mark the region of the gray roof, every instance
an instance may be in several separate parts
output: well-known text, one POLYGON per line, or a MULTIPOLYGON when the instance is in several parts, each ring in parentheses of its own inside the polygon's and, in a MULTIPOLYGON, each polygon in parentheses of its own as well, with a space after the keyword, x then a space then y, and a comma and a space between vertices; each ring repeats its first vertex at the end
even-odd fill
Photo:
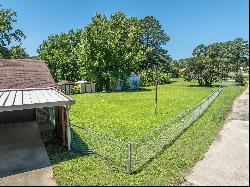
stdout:
POLYGON ((25 89, 4 89, 0 90, 0 112, 7 111, 19 110, 37 108, 50 107, 67 105, 71 105, 75 103, 75 101, 70 97, 57 90, 54 88, 27 88, 25 89))

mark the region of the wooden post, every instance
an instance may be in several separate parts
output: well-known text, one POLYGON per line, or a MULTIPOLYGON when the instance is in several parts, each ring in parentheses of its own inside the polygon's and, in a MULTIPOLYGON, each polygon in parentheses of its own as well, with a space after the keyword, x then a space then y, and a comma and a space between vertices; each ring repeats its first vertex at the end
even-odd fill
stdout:
POLYGON ((67 134, 68 148, 69 152, 71 149, 71 145, 70 147, 71 141, 71 134, 69 120, 69 112, 70 106, 67 105, 66 108, 66 119, 67 117, 66 121, 67 129, 67 134))
POLYGON ((66 129, 65 126, 66 128, 65 123, 67 125, 67 121, 65 122, 65 115, 66 111, 65 111, 63 106, 61 107, 59 108, 61 108, 60 112, 61 124, 62 142, 63 146, 67 145, 66 144, 66 129))
POLYGON ((155 114, 157 114, 158 99, 158 74, 157 67, 155 64, 155 114))

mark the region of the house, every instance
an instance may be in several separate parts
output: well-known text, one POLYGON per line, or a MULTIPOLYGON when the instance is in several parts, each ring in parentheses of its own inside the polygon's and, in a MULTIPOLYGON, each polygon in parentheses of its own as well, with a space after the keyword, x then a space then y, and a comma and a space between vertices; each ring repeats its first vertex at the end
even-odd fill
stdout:
POLYGON ((128 77, 129 78, 125 81, 120 79, 117 79, 119 80, 111 83, 110 84, 110 90, 114 91, 129 90, 134 90, 139 89, 140 85, 140 77, 133 73, 128 77))
POLYGON ((57 83, 56 84, 57 89, 58 89, 62 92, 68 95, 72 95, 74 92, 73 88, 74 88, 75 83, 74 82, 66 81, 68 80, 63 80, 57 83))
POLYGON ((29 121, 40 122, 48 122, 51 118, 53 112, 55 117, 54 121, 61 139, 63 145, 67 146, 70 150, 70 135, 69 112, 70 106, 74 104, 76 101, 54 88, 55 83, 46 64, 43 60, 21 59, 0 59, 0 124, 10 124, 29 121))

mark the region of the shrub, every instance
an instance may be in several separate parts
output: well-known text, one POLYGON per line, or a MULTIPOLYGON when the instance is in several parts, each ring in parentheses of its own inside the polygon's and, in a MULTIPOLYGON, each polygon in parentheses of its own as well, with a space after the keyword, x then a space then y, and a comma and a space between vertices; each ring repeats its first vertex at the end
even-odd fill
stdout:
POLYGON ((80 86, 76 85, 73 87, 74 94, 75 93, 80 93, 80 86))
POLYGON ((236 74, 235 81, 236 85, 238 85, 245 86, 246 84, 246 80, 245 80, 243 75, 241 74, 236 74))

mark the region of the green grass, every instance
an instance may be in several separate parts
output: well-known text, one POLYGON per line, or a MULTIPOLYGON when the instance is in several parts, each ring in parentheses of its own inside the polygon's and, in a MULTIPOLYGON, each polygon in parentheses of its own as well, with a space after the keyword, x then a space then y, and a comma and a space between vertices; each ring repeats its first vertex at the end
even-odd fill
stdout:
MULTIPOLYGON (((212 104, 199 120, 198 120, 179 137, 176 141, 154 160, 147 165, 142 171, 132 175, 117 171, 107 166, 105 162, 99 157, 94 155, 90 156, 86 156, 72 155, 68 154, 66 150, 56 145, 49 139, 45 140, 45 144, 48 151, 51 162, 53 165, 53 171, 56 182, 60 185, 177 185, 182 183, 187 172, 198 160, 202 159, 205 153, 220 129, 226 116, 230 109, 235 98, 241 94, 245 87, 231 87, 224 90, 212 104)), ((200 92, 205 96, 213 90, 209 88, 188 87, 184 82, 178 82, 174 84, 166 86, 167 88, 175 90, 175 88, 170 88, 179 85, 178 92, 187 92, 192 93, 195 103, 201 99, 200 92)), ((171 96, 180 98, 184 97, 184 93, 176 93, 171 96)), ((182 108, 183 109, 194 103, 190 99, 188 104, 181 104, 182 108)), ((114 95, 126 94, 128 95, 131 93, 115 93, 114 95)), ((86 95, 84 97, 88 98, 96 96, 86 95)), ((170 106, 174 106, 170 103, 165 103, 170 106)), ((97 126, 96 130, 102 128, 97 126)), ((137 130, 140 128, 132 127, 137 130)), ((174 98, 172 101, 177 102, 174 98)), ((164 85, 162 89, 166 88, 164 85)), ((179 111, 175 109, 177 113, 179 111)))
POLYGON ((158 112, 156 116, 154 113, 154 93, 155 95, 154 87, 143 88, 143 90, 134 92, 122 92, 106 93, 84 94, 73 95, 73 97, 76 101, 76 104, 72 106, 70 116, 72 123, 84 127, 88 127, 97 132, 103 133, 103 134, 117 138, 124 141, 132 141, 162 124, 168 120, 179 114, 179 113, 200 102, 216 89, 214 87, 206 88, 196 87, 196 83, 185 83, 182 79, 178 79, 178 81, 171 84, 159 86, 158 95, 158 112))

